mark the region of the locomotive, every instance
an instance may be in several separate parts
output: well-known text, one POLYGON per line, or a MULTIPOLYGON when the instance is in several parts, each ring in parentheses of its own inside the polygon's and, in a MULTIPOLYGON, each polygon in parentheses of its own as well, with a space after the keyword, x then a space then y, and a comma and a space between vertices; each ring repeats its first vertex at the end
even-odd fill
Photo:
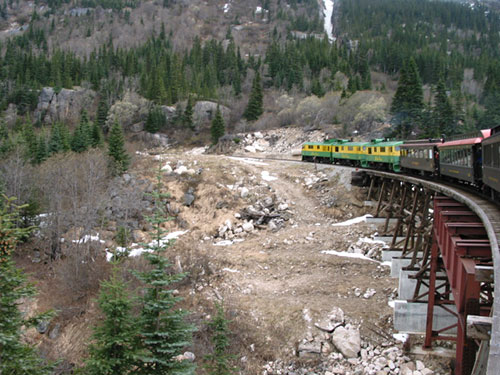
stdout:
POLYGON ((488 129, 447 139, 436 139, 397 141, 384 139, 375 139, 368 142, 356 142, 344 139, 329 139, 322 142, 311 142, 303 144, 301 153, 303 161, 325 163, 384 170, 408 174, 414 174, 458 182, 475 187, 494 200, 498 200, 500 196, 500 125, 492 129, 488 129))

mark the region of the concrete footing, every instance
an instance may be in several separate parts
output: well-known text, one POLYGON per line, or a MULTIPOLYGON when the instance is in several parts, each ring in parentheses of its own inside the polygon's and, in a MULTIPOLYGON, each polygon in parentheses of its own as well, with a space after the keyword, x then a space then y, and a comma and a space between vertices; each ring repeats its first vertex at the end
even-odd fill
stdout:
MULTIPOLYGON (((394 328, 400 332, 415 333, 425 333, 426 329, 427 311, 427 303, 408 302, 403 300, 395 301, 394 316, 394 328)), ((437 306, 434 309, 433 326, 432 330, 439 330, 449 326, 456 322, 456 316, 445 310, 437 306)), ((456 311, 455 305, 446 305, 451 311, 456 311)), ((446 331, 447 334, 456 334, 456 329, 446 331)))

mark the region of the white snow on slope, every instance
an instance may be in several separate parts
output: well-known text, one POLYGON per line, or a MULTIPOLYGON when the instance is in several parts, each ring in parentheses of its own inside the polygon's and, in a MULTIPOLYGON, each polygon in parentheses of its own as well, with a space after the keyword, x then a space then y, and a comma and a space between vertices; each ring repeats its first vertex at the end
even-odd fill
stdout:
POLYGON ((268 171, 262 171, 261 174, 262 179, 269 182, 272 181, 277 180, 277 177, 273 176, 270 175, 268 171))
POLYGON ((332 42, 336 40, 333 36, 333 26, 331 20, 333 12, 334 1, 332 0, 323 0, 324 12, 323 11, 324 17, 324 28, 327 33, 330 42, 332 42))
MULTIPOLYGON (((157 241, 154 240, 146 246, 146 248, 141 247, 136 243, 131 244, 128 248, 122 247, 118 247, 113 251, 109 249, 106 249, 106 257, 107 261, 111 260, 115 252, 118 254, 123 253, 129 251, 128 256, 134 257, 139 256, 146 252, 152 253, 150 252, 154 251, 151 248, 157 245, 157 241)), ((169 242, 183 235, 189 231, 178 231, 170 233, 159 241, 159 245, 162 246, 168 245, 169 242)))
POLYGON ((338 226, 348 226, 356 224, 363 222, 366 222, 368 218, 372 217, 373 216, 369 214, 359 217, 355 218, 342 222, 333 224, 331 225, 335 227, 338 226))

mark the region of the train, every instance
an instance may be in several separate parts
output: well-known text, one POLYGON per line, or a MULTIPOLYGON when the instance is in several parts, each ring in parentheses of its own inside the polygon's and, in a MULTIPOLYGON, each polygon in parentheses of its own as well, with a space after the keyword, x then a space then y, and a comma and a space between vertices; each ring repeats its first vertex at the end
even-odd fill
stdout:
POLYGON ((346 139, 328 139, 323 142, 308 142, 303 144, 301 153, 302 161, 343 165, 348 166, 384 170, 399 173, 418 175, 430 178, 437 178, 447 181, 458 182, 473 187, 494 201, 500 200, 500 126, 493 128, 448 138, 415 140, 402 140, 376 139, 366 142, 356 142, 346 139))

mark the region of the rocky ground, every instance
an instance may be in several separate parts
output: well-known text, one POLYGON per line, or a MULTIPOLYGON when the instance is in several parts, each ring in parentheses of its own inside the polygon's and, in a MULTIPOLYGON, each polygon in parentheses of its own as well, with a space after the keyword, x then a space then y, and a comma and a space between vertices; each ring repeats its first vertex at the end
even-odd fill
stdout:
MULTIPOLYGON (((122 178, 122 186, 149 191, 158 169, 170 197, 167 208, 173 219, 166 227, 178 237, 170 252, 176 270, 190 272, 189 282, 180 288, 185 306, 191 310, 198 327, 209 318, 208 307, 216 300, 223 301, 232 322, 233 348, 238 357, 237 366, 243 373, 278 374, 384 374, 425 375, 450 373, 446 363, 426 358, 415 358, 393 337, 391 300, 396 297, 397 280, 390 278, 390 267, 379 262, 382 245, 371 240, 378 228, 360 219, 358 224, 344 225, 346 220, 358 218, 370 211, 363 204, 363 190, 350 185, 350 169, 299 162, 257 159, 248 157, 278 155, 291 159, 293 151, 304 142, 304 134, 292 131, 245 135, 232 152, 240 157, 204 154, 204 148, 184 151, 167 149, 136 153, 133 170, 122 178)), ((51 353, 61 353, 77 362, 90 332, 82 333, 82 327, 92 321, 96 308, 93 302, 80 317, 57 326, 57 334, 43 340, 52 340, 51 353)), ((112 235, 117 223, 111 222, 92 238, 103 252, 116 246, 112 235)), ((147 226, 140 221, 133 231, 133 242, 148 242, 147 226)), ((192 350, 198 358, 203 354, 203 342, 197 342, 192 350)), ((52 290, 42 288, 42 300, 50 301, 52 290)), ((131 243, 130 248, 133 255, 140 254, 142 247, 131 243)), ((312 133, 306 137, 321 139, 322 133, 312 133)))

